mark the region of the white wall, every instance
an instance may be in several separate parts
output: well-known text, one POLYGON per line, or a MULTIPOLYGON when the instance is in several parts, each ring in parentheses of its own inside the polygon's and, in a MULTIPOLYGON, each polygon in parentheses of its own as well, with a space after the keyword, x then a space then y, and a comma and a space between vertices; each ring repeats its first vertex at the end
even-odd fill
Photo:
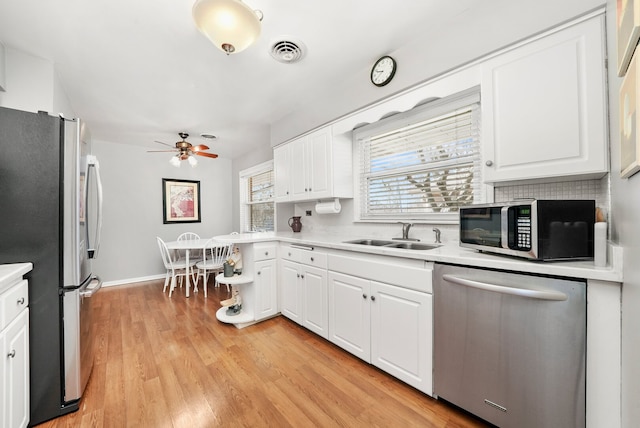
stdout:
POLYGON ((427 80, 494 51, 564 22, 604 4, 604 0, 540 0, 536 1, 522 0, 502 0, 489 2, 480 15, 476 7, 473 14, 463 13, 457 17, 455 22, 442 22, 443 27, 425 28, 425 32, 411 44, 399 47, 394 52, 380 52, 380 56, 390 53, 398 63, 398 71, 390 84, 380 89, 369 82, 370 67, 376 58, 372 58, 369 65, 358 73, 335 82, 334 90, 320 99, 308 100, 307 106, 298 109, 272 125, 271 134, 271 145, 276 145, 330 121, 427 80))
MULTIPOLYGON (((609 91, 611 162, 611 198, 612 240, 623 246, 624 250, 623 274, 624 278, 622 293, 622 367, 621 371, 622 385, 622 418, 623 426, 628 428, 640 426, 640 267, 640 221, 640 173, 626 179, 620 179, 620 126, 619 91, 623 79, 617 77, 616 20, 616 1, 608 0, 607 6, 608 49, 609 53, 609 91)), ((635 55, 640 54, 637 50, 635 55)))
POLYGON ((125 282, 165 273, 156 240, 156 235, 165 240, 173 240, 181 233, 187 231, 197 232, 203 238, 229 233, 232 229, 232 213, 228 203, 233 199, 230 183, 231 173, 231 160, 222 158, 212 159, 201 158, 196 168, 191 168, 185 161, 179 169, 168 164, 169 155, 148 152, 143 147, 93 140, 92 152, 98 157, 104 190, 104 217, 99 257, 94 263, 94 270, 105 282, 125 282), (201 200, 201 223, 163 224, 162 178, 200 180, 201 200))

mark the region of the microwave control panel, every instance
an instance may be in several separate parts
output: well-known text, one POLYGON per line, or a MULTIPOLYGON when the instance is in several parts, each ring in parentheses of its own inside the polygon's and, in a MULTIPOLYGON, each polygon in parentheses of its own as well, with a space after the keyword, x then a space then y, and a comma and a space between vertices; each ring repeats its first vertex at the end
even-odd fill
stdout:
POLYGON ((524 206, 516 206, 511 208, 510 211, 513 228, 514 233, 510 233, 510 238, 509 247, 513 249, 522 250, 530 250, 531 246, 532 232, 531 227, 532 223, 531 220, 531 205, 526 205, 524 206))

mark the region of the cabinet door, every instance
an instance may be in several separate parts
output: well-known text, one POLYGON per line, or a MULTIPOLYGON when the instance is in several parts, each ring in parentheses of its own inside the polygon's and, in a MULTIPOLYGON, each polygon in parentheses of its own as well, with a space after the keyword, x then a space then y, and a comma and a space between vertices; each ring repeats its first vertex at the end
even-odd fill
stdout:
POLYGON ((331 181, 332 177, 331 168, 331 127, 320 130, 310 135, 308 139, 305 153, 308 172, 308 186, 309 196, 315 198, 323 198, 331 196, 331 181))
POLYGON ((281 311, 282 315, 302 325, 303 291, 299 280, 300 274, 298 270, 299 264, 284 259, 281 263, 281 311))
POLYGON ((291 195, 291 200, 303 200, 307 198, 308 194, 308 188, 307 167, 305 159, 305 149, 306 137, 289 143, 290 147, 291 161, 291 178, 289 188, 291 195))
POLYGON ((482 65, 482 120, 483 176, 485 181, 494 182, 568 176, 601 176, 608 171, 608 151, 606 127, 606 98, 602 17, 596 17, 522 46, 488 61, 482 65))
POLYGON ((3 383, 0 387, 4 389, 4 396, 2 400, 2 416, 3 426, 10 427, 26 427, 30 418, 29 393, 29 347, 28 324, 28 309, 24 309, 20 314, 5 330, 0 340, 2 347, 2 357, 4 361, 4 365, 2 374, 4 379, 3 383))
POLYGON ((255 263, 255 271, 254 282, 256 301, 255 316, 255 320, 259 320, 274 315, 278 312, 277 303, 276 272, 276 261, 273 259, 261 261, 255 263))
POLYGON ((370 363, 371 354, 370 349, 370 281, 356 277, 329 271, 328 277, 329 297, 329 340, 338 346, 370 363))
POLYGON ((432 295, 373 281, 371 281, 371 363, 408 384, 432 396, 432 295))
POLYGON ((300 270, 300 277, 303 290, 303 320, 302 325, 310 330, 326 339, 328 338, 328 310, 327 303, 328 299, 327 286, 327 271, 316 267, 301 265, 300 270))
POLYGON ((290 196, 291 170, 291 164, 290 145, 287 144, 280 147, 275 148, 273 156, 274 162, 274 170, 275 196, 276 202, 285 202, 289 200, 290 196))

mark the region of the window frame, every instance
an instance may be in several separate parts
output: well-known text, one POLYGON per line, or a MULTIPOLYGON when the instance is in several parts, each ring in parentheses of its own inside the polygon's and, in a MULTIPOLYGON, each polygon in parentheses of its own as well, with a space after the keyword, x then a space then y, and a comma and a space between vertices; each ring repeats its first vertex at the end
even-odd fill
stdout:
POLYGON ((391 213, 387 215, 368 216, 364 213, 363 202, 367 195, 363 185, 363 154, 361 148, 362 141, 368 138, 445 115, 473 104, 473 120, 477 127, 474 135, 478 142, 476 158, 474 162, 474 178, 476 178, 473 191, 474 198, 473 203, 481 203, 486 201, 486 192, 481 175, 482 171, 481 160, 482 156, 480 120, 480 86, 476 86, 443 98, 430 100, 407 111, 388 116, 376 122, 355 129, 352 134, 354 161, 354 222, 387 223, 401 221, 406 221, 433 224, 457 224, 459 220, 459 215, 457 211, 444 213, 439 212, 414 214, 391 213))
POLYGON ((239 198, 240 230, 243 232, 249 232, 253 231, 251 225, 251 205, 268 203, 273 205, 273 229, 269 231, 274 231, 276 226, 275 181, 275 175, 272 176, 273 194, 269 200, 254 202, 249 201, 249 196, 248 183, 251 178, 270 171, 274 173, 273 159, 246 169, 239 172, 239 198))

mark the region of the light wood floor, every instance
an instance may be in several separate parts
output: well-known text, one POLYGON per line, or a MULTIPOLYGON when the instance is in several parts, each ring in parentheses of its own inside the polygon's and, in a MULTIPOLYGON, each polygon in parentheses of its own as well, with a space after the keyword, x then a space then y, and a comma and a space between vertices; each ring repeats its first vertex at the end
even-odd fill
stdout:
POLYGON ((217 321, 215 314, 220 301, 228 297, 225 287, 209 288, 209 297, 205 300, 202 291, 186 300, 180 288, 171 298, 162 293, 161 280, 102 289, 95 297, 96 318, 99 323, 94 369, 79 411, 39 425, 45 427, 171 427, 182 428, 223 427, 484 427, 481 422, 406 385, 281 316, 240 330, 217 321))

